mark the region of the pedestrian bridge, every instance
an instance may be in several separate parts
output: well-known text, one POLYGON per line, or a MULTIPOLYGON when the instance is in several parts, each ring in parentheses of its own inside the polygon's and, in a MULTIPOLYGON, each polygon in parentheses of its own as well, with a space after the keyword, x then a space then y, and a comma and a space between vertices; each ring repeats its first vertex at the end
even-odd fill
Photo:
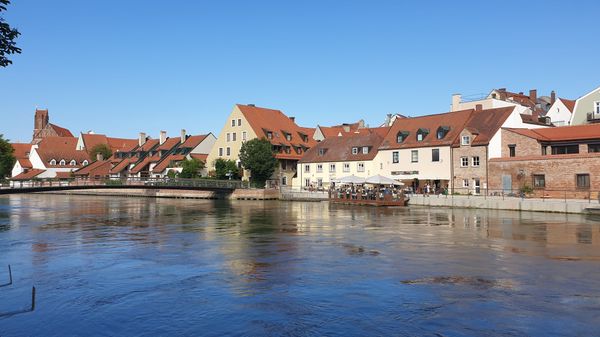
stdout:
POLYGON ((167 178, 129 178, 125 179, 79 179, 57 180, 43 180, 13 181, 9 184, 0 187, 0 194, 32 193, 39 192, 77 190, 102 189, 153 189, 190 190, 209 191, 225 193, 230 193, 237 189, 242 189, 249 188, 249 182, 233 180, 193 179, 167 178))

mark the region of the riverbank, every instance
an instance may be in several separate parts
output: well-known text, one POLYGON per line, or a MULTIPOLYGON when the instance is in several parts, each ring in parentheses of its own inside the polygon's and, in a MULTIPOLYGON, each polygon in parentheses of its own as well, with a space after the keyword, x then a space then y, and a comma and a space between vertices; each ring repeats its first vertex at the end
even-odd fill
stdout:
POLYGON ((39 192, 37 193, 42 194, 73 195, 98 196, 136 197, 163 198, 192 199, 221 199, 244 200, 278 200, 280 197, 278 190, 268 189, 236 189, 230 194, 222 193, 213 191, 191 190, 155 189, 112 189, 108 188, 106 189, 67 190, 63 191, 39 192))

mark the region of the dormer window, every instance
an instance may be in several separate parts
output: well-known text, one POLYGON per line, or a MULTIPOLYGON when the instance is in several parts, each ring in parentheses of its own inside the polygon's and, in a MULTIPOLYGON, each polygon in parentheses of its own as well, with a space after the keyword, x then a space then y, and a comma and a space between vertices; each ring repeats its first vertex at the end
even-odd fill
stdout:
POLYGON ((66 161, 63 159, 62 158, 59 164, 61 166, 65 166, 66 165, 66 161))
POLYGON ((353 147, 352 150, 352 154, 354 155, 358 154, 359 150, 358 152, 358 147, 353 147))
POLYGON ((425 137, 426 137, 429 132, 429 129, 423 128, 419 128, 417 131, 416 138, 418 142, 423 141, 425 137))
POLYGON ((470 136, 466 135, 465 135, 461 137, 461 145, 470 145, 470 136))
POLYGON ((318 151, 318 155, 321 156, 323 156, 326 152, 327 149, 323 148, 320 148, 318 151))
POLYGON ((292 135, 288 133, 287 132, 285 136, 287 141, 291 141, 292 139, 292 135))
POLYGON ((397 133, 397 143, 402 143, 408 137, 409 133, 405 131, 401 131, 397 133))
POLYGON ((71 160, 69 165, 72 166, 76 166, 76 161, 75 160, 71 160))
POLYGON ((436 138, 438 139, 442 139, 446 136, 450 129, 450 127, 446 126, 440 126, 437 130, 436 134, 436 138))
POLYGON ((86 160, 85 160, 81 163, 85 166, 86 166, 90 163, 86 160))
POLYGON ((48 163, 51 165, 56 165, 57 163, 58 162, 54 159, 53 159, 48 163))
POLYGON ((269 131, 268 133, 267 131, 267 138, 269 139, 273 139, 273 133, 269 131))
POLYGON ((362 153, 364 154, 368 154, 369 152, 369 147, 366 146, 362 148, 362 153))

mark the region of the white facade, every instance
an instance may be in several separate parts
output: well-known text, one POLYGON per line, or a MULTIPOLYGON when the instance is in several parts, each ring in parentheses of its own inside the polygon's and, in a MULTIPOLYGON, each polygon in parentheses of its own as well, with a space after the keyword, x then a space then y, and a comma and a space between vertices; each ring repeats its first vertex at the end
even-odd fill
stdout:
POLYGON ((546 116, 550 118, 551 122, 556 126, 563 126, 570 125, 572 113, 569 109, 563 102, 561 99, 557 99, 547 112, 546 116))
POLYGON ((502 143, 502 138, 501 128, 526 128, 530 129, 543 128, 550 127, 545 125, 524 123, 522 119, 521 114, 531 114, 531 110, 525 107, 517 105, 511 114, 502 125, 490 140, 488 147, 488 158, 496 158, 501 157, 502 143))
POLYGON ((384 150, 380 150, 374 160, 374 166, 379 169, 373 174, 380 174, 398 180, 404 181, 413 179, 426 180, 450 180, 452 163, 450 146, 442 146, 438 147, 426 147, 384 150), (438 161, 434 161, 434 151, 438 152, 437 157, 438 161))
POLYGON ((293 188, 306 188, 311 186, 315 188, 327 188, 333 179, 338 179, 342 177, 353 175, 364 178, 379 174, 380 170, 377 169, 373 160, 367 160, 363 161, 328 162, 310 163, 297 163, 297 177, 293 179, 292 184, 293 188))

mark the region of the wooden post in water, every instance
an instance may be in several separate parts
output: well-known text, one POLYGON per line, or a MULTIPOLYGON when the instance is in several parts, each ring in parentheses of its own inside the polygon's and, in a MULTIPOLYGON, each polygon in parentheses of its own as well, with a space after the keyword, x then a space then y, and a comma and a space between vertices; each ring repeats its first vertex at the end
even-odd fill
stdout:
POLYGON ((34 285, 32 288, 32 296, 31 311, 33 311, 35 310, 36 296, 36 289, 34 285))

